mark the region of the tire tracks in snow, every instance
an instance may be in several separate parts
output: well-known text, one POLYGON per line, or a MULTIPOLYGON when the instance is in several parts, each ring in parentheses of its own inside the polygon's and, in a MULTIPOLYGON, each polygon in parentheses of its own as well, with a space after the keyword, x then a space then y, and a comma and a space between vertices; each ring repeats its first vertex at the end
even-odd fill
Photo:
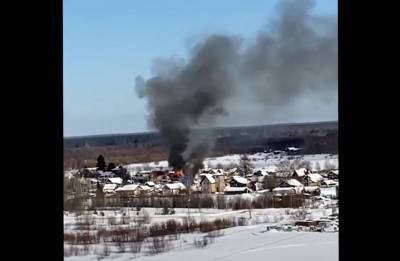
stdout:
POLYGON ((297 235, 296 235, 288 237, 270 242, 265 243, 252 247, 238 250, 228 255, 221 256, 208 260, 211 261, 219 260, 227 258, 240 254, 244 252, 247 252, 268 246, 281 242, 293 239, 299 237, 307 235, 308 234, 299 234, 297 235))

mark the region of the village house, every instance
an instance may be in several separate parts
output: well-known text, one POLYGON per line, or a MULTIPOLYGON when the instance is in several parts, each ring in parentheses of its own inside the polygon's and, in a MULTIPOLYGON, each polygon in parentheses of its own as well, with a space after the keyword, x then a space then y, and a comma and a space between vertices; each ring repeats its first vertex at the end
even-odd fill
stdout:
POLYGON ((114 191, 116 192, 118 196, 123 197, 131 197, 138 196, 140 193, 140 189, 138 184, 128 184, 130 185, 126 185, 118 188, 114 191))
POLYGON ((245 187, 229 187, 229 186, 224 188, 224 194, 229 195, 234 195, 238 194, 251 193, 251 190, 249 188, 245 187))
POLYGON ((107 181, 107 179, 112 178, 114 178, 115 174, 111 172, 105 172, 99 171, 98 174, 98 180, 103 183, 107 181))
POLYGON ((212 174, 213 176, 220 175, 225 175, 225 171, 222 169, 211 169, 209 170, 208 170, 206 174, 212 174))
POLYGON ((152 181, 159 180, 161 176, 162 177, 165 176, 168 170, 168 169, 165 170, 161 168, 156 168, 154 169, 150 172, 149 173, 150 176, 149 181, 152 181))
POLYGON ((155 184, 154 188, 154 192, 160 194, 162 194, 163 185, 161 184, 155 184))
POLYGON ((304 194, 308 194, 311 195, 316 196, 320 195, 321 192, 319 187, 317 186, 307 186, 303 187, 303 189, 302 193, 304 194))
POLYGON ((138 194, 142 196, 144 195, 148 195, 154 191, 154 187, 152 187, 145 185, 139 185, 137 189, 139 191, 138 194))
POLYGON ((296 188, 292 187, 277 187, 272 190, 273 195, 278 196, 291 195, 298 194, 296 188))
POLYGON ((216 191, 216 181, 213 176, 214 175, 208 174, 202 174, 201 176, 200 185, 202 193, 215 193, 216 191))
POLYGON ((186 188, 184 184, 180 182, 175 182, 177 183, 170 183, 166 184, 162 187, 162 191, 163 195, 170 196, 182 194, 186 192, 186 188))
POLYGON ((251 181, 256 182, 261 182, 261 183, 263 182, 265 177, 269 175, 268 171, 265 169, 259 169, 257 170, 253 173, 253 174, 251 178, 251 181))
POLYGON ((225 182, 226 176, 224 175, 216 175, 217 176, 214 176, 215 181, 216 179, 216 192, 218 193, 222 193, 224 192, 225 184, 226 180, 225 182))
POLYGON ((325 187, 325 188, 329 187, 333 187, 338 185, 338 182, 334 180, 333 180, 326 179, 321 182, 321 187, 325 187))
POLYGON ((161 175, 162 174, 158 175, 154 175, 151 177, 151 181, 156 184, 163 183, 161 184, 165 184, 171 182, 171 180, 168 174, 169 173, 164 173, 161 175))
POLYGON ((104 184, 103 188, 103 192, 107 194, 108 193, 114 193, 116 188, 117 188, 117 184, 113 184, 109 183, 111 184, 104 184))
POLYGON ((307 174, 304 178, 304 183, 302 183, 306 186, 321 186, 321 182, 323 181, 323 177, 319 174, 313 173, 315 174, 307 174))
POLYGON ((304 180, 305 176, 310 172, 305 168, 299 168, 301 169, 294 170, 291 176, 292 179, 296 179, 297 180, 301 183, 304 184, 304 180))
POLYGON ((247 179, 240 176, 233 176, 230 181, 229 183, 230 187, 247 187, 248 181, 247 179))
POLYGON ((297 195, 301 193, 303 188, 303 184, 301 184, 298 180, 294 179, 289 179, 281 182, 278 186, 280 188, 294 188, 294 189, 297 195))
POLYGON ((331 180, 338 180, 339 178, 339 170, 332 170, 327 174, 327 178, 331 180))
POLYGON ((151 176, 151 172, 149 171, 141 171, 137 172, 133 177, 133 180, 138 183, 144 184, 146 181, 150 181, 151 176))
POLYGON ((146 185, 150 187, 150 188, 154 188, 156 184, 155 183, 151 181, 148 181, 143 184, 146 185))
POLYGON ((107 184, 111 184, 122 185, 123 181, 122 178, 117 177, 115 178, 108 178, 105 183, 107 184))
POLYGON ((294 179, 287 179, 289 180, 284 180, 277 186, 280 187, 303 187, 303 183, 302 185, 298 180, 294 179))
POLYGON ((264 187, 263 182, 254 181, 250 181, 248 184, 250 189, 254 191, 264 190, 264 187))

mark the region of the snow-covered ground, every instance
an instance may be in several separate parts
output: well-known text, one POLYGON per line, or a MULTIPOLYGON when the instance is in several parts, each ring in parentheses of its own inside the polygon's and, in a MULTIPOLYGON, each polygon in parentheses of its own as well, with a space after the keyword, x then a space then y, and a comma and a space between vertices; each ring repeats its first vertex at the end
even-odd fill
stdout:
MULTIPOLYGON (((210 221, 223 218, 249 218, 251 213, 252 218, 251 222, 256 223, 268 223, 281 224, 292 220, 293 215, 300 211, 300 209, 280 208, 269 208, 265 209, 252 209, 250 214, 248 209, 242 210, 205 209, 189 209, 189 216, 198 222, 203 221, 210 221)), ((178 221, 182 221, 188 217, 188 209, 184 208, 175 208, 175 214, 165 215, 158 213, 161 209, 153 208, 142 208, 139 214, 143 213, 145 210, 149 215, 150 219, 150 223, 166 222, 167 220, 174 219, 178 221)), ((111 210, 103 211, 104 217, 96 215, 90 214, 99 225, 107 224, 107 218, 111 216, 116 217, 117 221, 122 218, 124 213, 132 217, 132 221, 137 214, 134 208, 120 208, 120 210, 112 211, 111 210)), ((324 208, 317 208, 313 209, 306 209, 307 213, 309 213, 307 217, 312 219, 316 219, 332 214, 332 210, 324 208)), ((76 218, 75 213, 64 215, 64 221, 65 231, 76 222, 76 218)), ((325 205, 336 201, 332 200, 325 202, 325 205)), ((92 211, 88 213, 94 213, 92 211)))
MULTIPOLYGON (((298 260, 316 261, 323 260, 338 260, 338 232, 302 232, 266 231, 266 225, 279 225, 292 224, 299 219, 300 212, 306 212, 305 219, 318 219, 332 214, 332 208, 337 201, 330 197, 336 195, 336 187, 330 188, 321 188, 320 206, 308 209, 294 209, 274 208, 245 210, 217 209, 193 209, 175 208, 175 213, 171 215, 161 215, 161 209, 151 208, 143 208, 139 213, 133 208, 120 208, 113 210, 98 211, 98 213, 88 212, 94 221, 94 229, 111 228, 109 217, 115 217, 116 224, 128 216, 129 221, 123 226, 135 226, 135 216, 142 215, 145 211, 150 217, 148 226, 155 223, 160 223, 172 219, 178 221, 183 221, 189 216, 197 222, 226 218, 226 219, 241 218, 247 221, 247 226, 232 227, 222 230, 223 235, 214 239, 215 241, 203 248, 194 247, 194 241, 202 239, 206 234, 198 232, 178 235, 174 240, 169 241, 169 249, 164 253, 156 255, 148 255, 146 250, 150 243, 146 241, 143 244, 141 252, 135 254, 128 251, 124 253, 117 253, 117 246, 111 246, 111 255, 103 259, 119 261, 138 259, 143 260, 181 260, 188 259, 192 261, 230 260, 235 261, 246 259, 253 261, 262 260, 287 261, 298 260), (103 212, 104 216, 99 215, 103 212)), ((249 155, 251 162, 256 169, 261 168, 273 170, 279 162, 288 158, 288 156, 275 155, 271 153, 259 153, 249 155)), ((338 168, 338 155, 317 154, 315 155, 301 155, 302 160, 310 161, 313 169, 319 164, 322 169, 327 161, 338 168)), ((221 166, 225 167, 240 163, 240 154, 204 159, 205 168, 221 166)), ((90 255, 63 257, 67 261, 99 260, 99 256, 92 253, 100 253, 103 245, 98 245, 88 245, 90 255)), ((147 168, 168 167, 168 161, 130 164, 126 166, 131 173, 147 168)), ((64 232, 75 232, 77 219, 74 213, 64 214, 64 232)), ((241 197, 256 197, 256 194, 245 194, 241 197)), ((65 244, 65 248, 70 249, 71 245, 65 244)))
MULTIPOLYGON (((273 225, 278 226, 293 225, 298 218, 298 214, 305 209, 267 208, 269 209, 251 209, 251 219, 249 210, 190 209, 189 215, 197 221, 210 221, 223 218, 229 219, 236 218, 244 218, 248 225, 224 229, 221 236, 216 238, 204 248, 199 249, 194 246, 194 241, 203 239, 207 234, 198 232, 185 234, 181 234, 176 238, 168 241, 169 246, 167 252, 156 255, 149 255, 147 250, 151 244, 148 240, 143 243, 141 252, 134 254, 128 251, 119 254, 117 246, 111 246, 111 255, 104 259, 109 260, 130 260, 136 258, 143 260, 178 260, 182 258, 191 258, 191 261, 222 260, 239 260, 245 257, 250 258, 254 261, 267 259, 288 261, 296 257, 301 260, 338 260, 338 237, 337 232, 283 232, 274 230, 266 231, 266 225, 273 225)), ((175 214, 169 215, 162 215, 158 213, 159 209, 151 208, 143 208, 150 216, 150 224, 165 222, 172 219, 182 221, 188 216, 188 210, 184 208, 175 208, 175 214)), ((98 229, 104 225, 109 228, 114 227, 107 224, 107 218, 113 216, 120 220, 124 213, 135 217, 137 214, 135 210, 130 208, 121 208, 120 210, 110 211, 103 211, 106 216, 102 217, 91 214, 98 229)), ((103 245, 89 245, 89 255, 65 257, 65 260, 73 261, 96 260, 99 256, 92 253, 101 253, 103 245)), ((332 209, 320 208, 306 209, 306 218, 315 220, 333 214, 332 209)), ((75 213, 64 214, 64 230, 70 232, 74 231, 75 213)), ((67 243, 65 249, 71 248, 67 243)))
MULTIPOLYGON (((215 238, 214 242, 201 249, 193 247, 194 240, 202 238, 203 234, 198 233, 182 234, 179 240, 173 241, 168 252, 156 255, 148 255, 128 253, 113 253, 103 260, 125 261, 134 259, 154 261, 158 260, 169 261, 181 260, 200 261, 228 260, 233 261, 242 261, 243 259, 255 261, 262 260, 289 261, 298 260, 319 261, 323 260, 328 261, 338 261, 338 233, 300 232, 284 232, 270 231, 266 232, 265 225, 261 225, 244 226, 225 229, 222 236, 215 238)), ((96 255, 66 257, 65 260, 70 261, 98 260, 96 255)))
MULTIPOLYGON (((265 168, 273 170, 276 165, 281 161, 290 157, 300 157, 298 156, 285 156, 275 155, 272 153, 257 153, 255 154, 250 154, 249 157, 251 161, 255 168, 265 168)), ((236 154, 217 157, 209 157, 204 160, 204 164, 206 168, 215 167, 219 164, 224 167, 239 163, 241 155, 236 154)), ((301 155, 302 159, 306 161, 310 161, 314 171, 317 163, 317 161, 321 168, 323 168, 326 161, 338 167, 338 155, 322 154, 311 154, 309 155, 301 155)), ((140 163, 130 164, 126 166, 129 171, 136 171, 141 169, 145 167, 151 168, 155 168, 159 167, 166 168, 168 167, 168 161, 161 161, 157 162, 140 163)))

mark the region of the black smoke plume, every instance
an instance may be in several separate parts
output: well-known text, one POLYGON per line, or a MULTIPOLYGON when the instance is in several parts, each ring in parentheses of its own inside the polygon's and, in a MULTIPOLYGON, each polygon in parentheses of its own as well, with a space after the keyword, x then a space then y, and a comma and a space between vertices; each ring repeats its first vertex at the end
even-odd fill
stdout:
POLYGON ((201 123, 213 123, 217 116, 226 113, 224 102, 231 95, 233 88, 233 70, 232 66, 237 59, 237 40, 231 37, 223 36, 213 36, 196 45, 192 50, 190 59, 187 64, 181 65, 173 61, 164 64, 169 68, 158 67, 156 76, 145 81, 139 76, 136 80, 136 87, 140 96, 146 98, 148 107, 150 112, 149 121, 150 126, 157 129, 169 147, 169 166, 178 169, 183 169, 186 162, 197 162, 202 159, 207 151, 206 144, 190 146, 193 128, 201 123), (184 159, 184 153, 188 157, 184 159), (192 151, 187 151, 188 147, 192 151))
MULTIPOLYGON (((213 35, 198 43, 191 51, 187 62, 178 59, 156 60, 154 67, 154 77, 146 80, 139 76, 136 79, 136 87, 139 96, 146 99, 149 113, 149 126, 158 130, 169 148, 169 165, 180 170, 190 165, 189 174, 194 174, 202 165, 202 161, 210 149, 209 143, 198 140, 193 133, 193 128, 203 125, 212 126, 218 118, 226 115, 236 107, 257 104, 264 108, 261 113, 263 119, 262 123, 267 123, 274 115, 291 106, 292 102, 309 93, 321 98, 334 97, 337 90, 337 23, 334 17, 318 17, 310 13, 315 3, 310 0, 297 0, 293 1, 281 1, 277 8, 277 16, 271 19, 266 27, 260 30, 255 43, 247 44, 243 49, 241 37, 213 35)), ((236 121, 241 122, 240 117, 236 121)))

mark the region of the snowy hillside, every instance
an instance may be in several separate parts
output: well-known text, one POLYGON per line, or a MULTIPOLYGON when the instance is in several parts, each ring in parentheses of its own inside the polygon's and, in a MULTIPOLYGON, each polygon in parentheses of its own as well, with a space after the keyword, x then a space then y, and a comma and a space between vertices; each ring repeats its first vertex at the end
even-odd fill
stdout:
MULTIPOLYGON (((202 238, 202 234, 185 234, 181 236, 180 240, 175 241, 168 252, 157 255, 140 255, 129 253, 117 254, 112 254, 103 260, 124 261, 138 259, 138 260, 159 261, 172 261, 179 260, 202 261, 227 260, 227 261, 258 260, 273 260, 286 261, 299 260, 318 261, 322 260, 327 261, 338 261, 338 233, 289 232, 265 231, 265 225, 255 225, 253 226, 237 227, 225 229, 222 236, 215 239, 215 242, 203 248, 199 249, 193 247, 193 241, 198 238, 202 238)), ((86 256, 77 256, 64 258, 67 261, 71 261, 98 260, 96 256, 92 255, 86 256)))
MULTIPOLYGON (((257 153, 249 155, 251 162, 255 168, 267 168, 273 170, 276 165, 281 161, 290 158, 290 156, 275 155, 272 153, 257 153)), ((236 154, 217 157, 209 157, 204 160, 204 164, 206 168, 216 167, 219 164, 225 167, 235 164, 239 164, 241 155, 236 154)), ((313 154, 309 155, 302 155, 302 160, 310 161, 312 167, 314 171, 317 163, 318 163, 322 169, 326 161, 338 167, 338 155, 322 154, 313 154)), ((128 170, 133 171, 141 169, 145 167, 151 168, 155 168, 159 167, 166 168, 168 167, 168 161, 160 161, 158 162, 140 163, 130 164, 126 166, 128 170)))

